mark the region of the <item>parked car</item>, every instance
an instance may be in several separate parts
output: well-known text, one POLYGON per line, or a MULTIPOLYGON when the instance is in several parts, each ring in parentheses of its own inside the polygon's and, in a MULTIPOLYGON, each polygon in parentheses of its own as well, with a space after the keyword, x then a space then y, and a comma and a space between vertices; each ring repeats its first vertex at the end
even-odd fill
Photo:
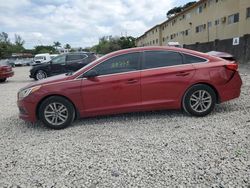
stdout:
POLYGON ((6 60, 7 64, 11 66, 11 67, 15 67, 15 59, 11 58, 6 60))
POLYGON ((0 64, 0 82, 5 82, 7 78, 12 77, 14 75, 14 71, 13 71, 11 66, 9 65, 8 64, 8 63, 1 61, 0 64))
POLYGON ((209 54, 209 55, 219 57, 226 60, 231 61, 235 61, 235 63, 238 63, 237 59, 231 54, 225 52, 215 51, 211 51, 206 53, 209 54))
POLYGON ((30 78, 34 78, 35 80, 39 80, 52 76, 64 73, 70 72, 74 72, 96 59, 95 55, 92 53, 84 52, 86 53, 71 53, 58 55, 58 56, 53 58, 50 62, 37 65, 33 66, 31 70, 30 71, 30 78))
POLYGON ((19 59, 17 58, 14 62, 15 66, 25 66, 26 64, 26 63, 23 59, 19 59))
POLYGON ((64 128, 70 125, 76 117, 87 117, 138 111, 146 111, 166 109, 183 109, 189 114, 200 117, 208 115, 214 108, 216 104, 221 103, 239 97, 242 83, 240 76, 237 70, 239 65, 228 61, 202 53, 182 48, 164 47, 144 47, 123 50, 111 53, 96 60, 73 74, 63 74, 33 83, 25 87, 18 92, 18 97, 19 117, 25 120, 33 122, 40 120, 47 126, 51 128, 58 129, 64 128))
POLYGON ((175 47, 182 48, 182 44, 181 46, 179 42, 169 42, 168 41, 167 46, 171 47, 175 47))
POLYGON ((26 58, 24 59, 23 60, 24 64, 28 66, 29 66, 33 65, 33 61, 34 63, 33 58, 26 58))
POLYGON ((51 57, 49 53, 45 53, 43 54, 39 54, 35 55, 34 59, 33 64, 40 64, 49 62, 51 59, 51 57))

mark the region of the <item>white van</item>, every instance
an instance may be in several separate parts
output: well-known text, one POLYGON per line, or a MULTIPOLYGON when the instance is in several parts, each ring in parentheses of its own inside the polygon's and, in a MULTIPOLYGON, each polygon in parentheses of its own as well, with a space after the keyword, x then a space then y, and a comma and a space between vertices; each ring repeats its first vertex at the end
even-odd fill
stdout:
POLYGON ((34 60, 34 64, 39 64, 48 62, 52 59, 51 58, 49 53, 45 53, 43 54, 39 54, 35 55, 34 60))

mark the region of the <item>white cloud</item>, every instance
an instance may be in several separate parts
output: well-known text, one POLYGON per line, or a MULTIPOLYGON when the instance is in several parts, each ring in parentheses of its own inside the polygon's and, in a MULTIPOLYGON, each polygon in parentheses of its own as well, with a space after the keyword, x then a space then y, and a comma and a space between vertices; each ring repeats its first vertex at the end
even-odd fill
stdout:
POLYGON ((165 14, 173 5, 173 0, 167 0, 158 1, 148 0, 141 1, 131 0, 111 0, 107 1, 95 0, 96 1, 88 0, 63 0, 51 1, 47 0, 43 1, 14 0, 8 0, 8 4, 5 0, 0 0, 0 32, 3 31, 10 33, 17 33, 21 35, 26 42, 26 47, 32 47, 39 44, 39 40, 43 44, 51 44, 55 41, 59 41, 64 44, 68 43, 74 46, 91 46, 98 42, 99 38, 105 35, 119 35, 122 33, 136 37, 142 34, 148 29, 160 22, 165 20, 165 14))

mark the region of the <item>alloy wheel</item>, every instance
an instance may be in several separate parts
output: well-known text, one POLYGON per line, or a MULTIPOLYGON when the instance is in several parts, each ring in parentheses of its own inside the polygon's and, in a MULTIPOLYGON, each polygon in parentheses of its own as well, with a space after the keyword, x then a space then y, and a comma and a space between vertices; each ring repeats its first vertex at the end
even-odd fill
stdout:
POLYGON ((46 106, 46 107, 44 111, 44 116, 46 120, 47 121, 51 124, 55 126, 59 126, 66 122, 68 118, 68 113, 69 115, 67 108, 61 103, 54 102, 46 106))
POLYGON ((204 90, 198 90, 192 94, 190 98, 190 107, 196 112, 201 113, 206 111, 211 107, 212 103, 212 97, 210 93, 204 90))

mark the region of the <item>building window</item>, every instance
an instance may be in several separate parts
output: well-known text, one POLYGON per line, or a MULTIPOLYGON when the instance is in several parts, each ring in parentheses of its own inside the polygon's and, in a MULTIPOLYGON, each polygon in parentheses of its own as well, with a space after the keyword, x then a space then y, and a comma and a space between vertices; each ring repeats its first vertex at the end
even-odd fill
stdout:
POLYGON ((189 32, 189 30, 185 30, 185 35, 188 36, 189 32))
POLYGON ((187 13, 186 16, 187 19, 190 19, 191 17, 191 13, 187 13))
POLYGON ((156 39, 156 44, 158 44, 158 39, 156 39))
POLYGON ((203 7, 201 6, 199 6, 197 10, 197 13, 200 13, 198 14, 202 13, 203 7))
POLYGON ((204 25, 200 25, 196 27, 196 33, 202 32, 205 31, 206 27, 206 24, 202 24, 204 25))
POLYGON ((216 21, 215 19, 215 24, 216 26, 220 24, 220 20, 218 18, 216 21))
POLYGON ((250 6, 248 9, 247 7, 247 12, 246 17, 249 18, 250 16, 250 6))
POLYGON ((228 24, 231 24, 239 22, 239 13, 238 13, 236 14, 235 14, 228 16, 228 24))
POLYGON ((212 22, 208 22, 208 28, 212 27, 212 22))
POLYGON ((164 43, 165 39, 165 38, 163 37, 162 39, 164 43))

